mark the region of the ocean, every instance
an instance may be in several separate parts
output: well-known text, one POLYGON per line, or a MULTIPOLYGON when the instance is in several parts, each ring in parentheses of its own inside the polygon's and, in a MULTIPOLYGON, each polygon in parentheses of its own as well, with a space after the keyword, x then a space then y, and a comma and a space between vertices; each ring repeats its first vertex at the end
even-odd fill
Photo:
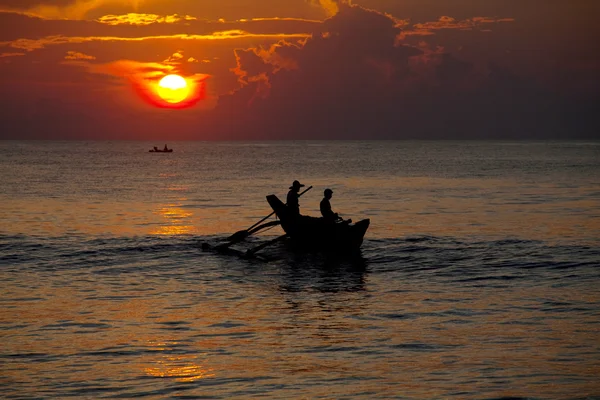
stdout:
MULTIPOLYGON (((8 399, 76 398, 215 399, 246 398, 301 399, 491 399, 509 398, 560 399, 600 398, 600 142, 377 141, 241 142, 168 142, 174 153, 149 153, 148 149, 165 144, 148 142, 2 141, 0 164, 0 397, 8 399), (247 228, 271 212, 264 196, 276 193, 282 200, 294 179, 314 187, 300 198, 301 213, 317 216, 324 188, 333 189, 332 208, 346 218, 372 220, 360 253, 350 257, 295 251, 282 242, 260 251, 268 261, 247 259, 201 250, 202 243, 217 244, 233 232, 247 228)), ((282 234, 279 226, 238 246, 243 250, 282 234)))

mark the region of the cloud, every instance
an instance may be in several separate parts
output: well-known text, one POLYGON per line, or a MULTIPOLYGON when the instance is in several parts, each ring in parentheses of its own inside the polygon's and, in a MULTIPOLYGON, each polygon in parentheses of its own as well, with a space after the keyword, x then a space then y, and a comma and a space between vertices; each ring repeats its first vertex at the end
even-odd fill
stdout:
POLYGON ((312 0, 312 3, 320 6, 325 12, 328 17, 330 17, 336 15, 339 11, 339 9, 338 2, 334 0, 312 0))
POLYGON ((298 18, 260 18, 242 21, 219 21, 200 20, 190 16, 178 15, 140 14, 109 15, 93 20, 77 20, 45 19, 14 13, 0 11, 0 26, 8 29, 0 29, 0 42, 6 42, 21 39, 35 40, 40 38, 56 36, 77 37, 120 37, 129 38, 152 36, 163 36, 187 34, 194 35, 209 36, 216 32, 245 32, 249 34, 278 36, 278 35, 310 33, 321 21, 298 18))
POLYGON ((184 50, 180 49, 171 55, 166 59, 162 63, 166 65, 171 65, 175 66, 181 70, 187 62, 188 64, 199 63, 199 61, 194 57, 189 57, 186 59, 184 50))
POLYGON ((87 14, 91 11, 107 5, 129 5, 132 9, 137 10, 144 0, 76 0, 76 1, 61 5, 54 5, 40 4, 22 7, 6 7, 0 8, 0 11, 21 13, 25 15, 47 19, 59 19, 82 20, 86 18, 87 14))
POLYGON ((512 18, 473 17, 468 19, 458 20, 449 16, 442 16, 436 21, 418 23, 411 25, 406 25, 406 28, 399 37, 399 40, 403 40, 408 36, 430 36, 435 34, 435 31, 444 30, 459 30, 468 31, 476 29, 482 31, 491 31, 486 25, 510 22, 514 22, 516 20, 512 18))
POLYGON ((234 93, 220 98, 216 113, 235 113, 236 125, 242 121, 259 119, 262 138, 267 139, 277 131, 284 130, 293 136, 302 132, 309 136, 323 134, 322 127, 312 131, 308 126, 329 123, 337 128, 329 136, 341 134, 352 137, 368 121, 374 121, 391 106, 387 101, 401 85, 402 80, 410 75, 408 59, 422 53, 419 49, 398 45, 395 40, 400 31, 395 20, 381 13, 359 7, 342 4, 338 13, 324 22, 319 31, 313 32, 313 37, 303 45, 281 42, 269 48, 259 48, 236 50, 237 66, 234 71, 238 75, 242 87, 234 93), (361 118, 362 122, 357 124, 356 118, 361 118))
POLYGON ((180 64, 182 59, 184 58, 183 53, 184 52, 180 50, 180 51, 174 53, 165 60, 164 59, 163 63, 168 64, 180 64))
MULTIPOLYGON (((143 13, 161 15, 186 15, 208 20, 214 20, 233 21, 245 18, 249 20, 256 17, 267 18, 282 18, 299 15, 309 19, 320 20, 327 14, 321 6, 315 7, 310 5, 308 0, 263 0, 255 2, 244 0, 228 0, 224 6, 223 0, 75 0, 0 0, 0 11, 16 12, 31 16, 45 19, 68 20, 89 20, 101 17, 107 14, 112 15, 131 13, 143 13)), ((335 3, 331 1, 325 1, 325 9, 335 9, 335 3)), ((328 15, 334 15, 332 10, 328 15)))
POLYGON ((266 48, 235 49, 236 65, 232 70, 238 77, 238 81, 243 85, 260 77, 261 80, 266 79, 268 75, 275 74, 283 69, 288 70, 295 70, 299 68, 296 59, 297 51, 303 47, 306 43, 290 43, 285 41, 281 41, 266 48))
MULTIPOLYGON (((169 15, 145 14, 112 15, 92 21, 50 20, 13 13, 0 12, 0 26, 8 29, 0 29, 0 46, 20 45, 37 41, 41 43, 48 42, 48 38, 64 37, 71 38, 78 38, 82 37, 91 38, 123 38, 123 40, 134 40, 147 37, 183 37, 205 39, 243 37, 250 39, 254 38, 270 40, 271 37, 275 41, 285 37, 308 37, 315 27, 320 25, 321 21, 291 18, 266 18, 244 21, 225 21, 221 22, 195 19, 187 17, 169 15)), ((32 44, 32 48, 43 48, 32 44)))
POLYGON ((66 60, 94 60, 97 58, 96 57, 84 54, 84 53, 73 51, 68 51, 66 56, 65 57, 66 60))
POLYGON ((0 58, 10 57, 14 57, 23 56, 27 54, 25 53, 21 53, 14 52, 10 53, 2 53, 0 54, 0 58))
POLYGON ((134 25, 138 26, 156 24, 173 24, 185 21, 193 21, 198 19, 187 15, 181 16, 176 14, 163 16, 155 14, 128 13, 123 15, 106 15, 95 20, 101 23, 109 25, 134 25))
MULTIPOLYGON (((396 40, 403 33, 396 18, 357 6, 341 3, 337 14, 327 20, 301 45, 281 41, 270 47, 258 47, 235 50, 237 66, 233 70, 241 84, 239 89, 220 98, 211 120, 218 137, 232 139, 279 139, 284 138, 307 139, 438 138, 513 137, 524 130, 531 132, 539 131, 541 121, 534 117, 538 110, 554 110, 558 115, 565 102, 529 81, 512 73, 505 68, 489 66, 483 68, 449 53, 443 48, 423 41, 417 46, 404 45, 396 40)), ((450 17, 443 17, 433 23, 416 25, 420 33, 446 29, 462 30, 492 24, 499 20, 480 17, 460 21, 450 17)), ((561 123, 543 120, 543 130, 559 135, 561 123)))
MULTIPOLYGON (((320 20, 314 20, 302 18, 282 17, 270 17, 268 18, 253 18, 249 20, 239 20, 245 22, 252 21, 250 22, 269 21, 285 21, 290 22, 288 21, 297 22, 306 22, 315 24, 323 22, 320 20)), ((225 20, 221 20, 221 22, 225 22, 225 20)))
POLYGON ((268 39, 297 38, 305 38, 311 36, 305 33, 291 34, 272 34, 252 33, 240 30, 230 30, 228 31, 222 31, 204 35, 193 34, 156 35, 141 37, 94 36, 67 36, 61 35, 47 36, 40 39, 18 39, 10 41, 0 42, 0 47, 9 47, 29 51, 39 50, 49 46, 67 44, 76 44, 92 42, 140 42, 154 40, 171 40, 194 41, 226 40, 247 38, 268 39))

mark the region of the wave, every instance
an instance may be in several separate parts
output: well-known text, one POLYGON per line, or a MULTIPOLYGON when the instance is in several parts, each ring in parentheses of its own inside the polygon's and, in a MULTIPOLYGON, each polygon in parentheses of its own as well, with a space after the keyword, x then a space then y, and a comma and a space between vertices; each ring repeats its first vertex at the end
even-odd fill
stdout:
MULTIPOLYGON (((317 258, 313 255, 298 254, 283 246, 266 249, 265 253, 272 262, 293 265, 301 260, 307 270, 316 265, 329 268, 336 265, 360 265, 375 273, 394 271, 405 273, 434 273, 442 277, 451 277, 458 283, 473 283, 484 280, 493 281, 508 281, 521 279, 519 274, 531 274, 537 270, 566 274, 573 278, 581 277, 581 271, 588 275, 596 269, 600 255, 600 249, 589 246, 563 245, 552 245, 539 241, 510 238, 486 241, 472 241, 450 237, 415 236, 403 238, 366 239, 361 252, 355 259, 342 259, 330 256, 317 258)), ((19 270, 24 268, 36 270, 79 269, 104 267, 127 269, 137 265, 144 268, 177 262, 184 266, 197 265, 208 257, 216 258, 215 254, 203 252, 200 247, 202 242, 219 243, 220 238, 216 236, 131 237, 91 238, 72 236, 49 238, 20 235, 0 235, 0 263, 5 266, 5 270, 19 270)), ((249 245, 258 243, 257 239, 249 239, 249 245)), ((233 263, 248 263, 234 258, 233 263)))

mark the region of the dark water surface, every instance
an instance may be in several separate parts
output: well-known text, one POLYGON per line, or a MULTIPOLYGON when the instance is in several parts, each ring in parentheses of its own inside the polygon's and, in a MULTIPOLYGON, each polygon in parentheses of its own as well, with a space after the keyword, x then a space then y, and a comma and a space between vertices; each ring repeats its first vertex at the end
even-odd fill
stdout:
MULTIPOLYGON (((174 154, 150 154, 146 150, 164 143, 124 142, 0 142, 0 283, 0 398, 176 398, 327 398, 488 399, 512 396, 541 399, 592 398, 600 396, 600 142, 362 142, 168 143, 174 154), (294 178, 315 187, 301 198, 302 213, 316 215, 323 188, 334 189, 333 208, 352 220, 372 219, 361 254, 350 258, 297 253, 280 244, 264 251, 270 262, 246 260, 201 251, 201 242, 218 243, 222 237, 249 226, 270 212, 264 196, 273 192, 283 198, 294 178)), ((276 227, 246 246, 251 246, 281 233, 276 227)))

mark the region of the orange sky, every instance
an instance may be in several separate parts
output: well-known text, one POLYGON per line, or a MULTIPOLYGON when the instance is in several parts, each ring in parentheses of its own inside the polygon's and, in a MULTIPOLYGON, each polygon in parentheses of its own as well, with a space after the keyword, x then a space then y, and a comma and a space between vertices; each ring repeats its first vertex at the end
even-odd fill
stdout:
POLYGON ((0 138, 87 139, 256 139, 499 138, 598 138, 600 131, 596 111, 600 91, 598 39, 600 32, 595 20, 600 8, 595 2, 575 0, 531 1, 491 0, 356 0, 351 3, 327 0, 0 0, 0 117, 3 128, 0 138), (183 76, 190 84, 190 96, 181 104, 163 102, 156 90, 159 79, 173 73, 183 76))

